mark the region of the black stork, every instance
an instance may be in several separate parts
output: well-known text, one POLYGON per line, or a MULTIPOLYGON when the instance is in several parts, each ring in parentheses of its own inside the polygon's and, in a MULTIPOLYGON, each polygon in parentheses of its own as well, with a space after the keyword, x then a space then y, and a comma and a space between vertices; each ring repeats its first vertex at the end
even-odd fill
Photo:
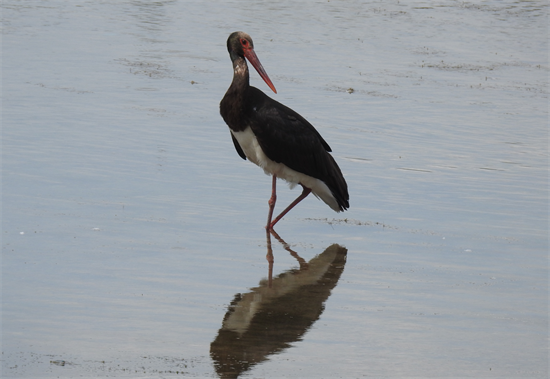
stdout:
POLYGON ((227 46, 234 70, 233 80, 220 104, 220 114, 229 127, 234 145, 241 158, 249 160, 263 169, 265 173, 272 176, 272 195, 268 202, 269 210, 266 229, 271 230, 280 219, 311 192, 336 212, 344 211, 349 208, 349 196, 346 182, 338 165, 330 154, 331 148, 312 125, 295 111, 269 97, 258 89, 249 85, 249 71, 245 58, 251 63, 268 86, 276 93, 276 90, 255 53, 252 38, 244 32, 234 32, 228 37, 227 46), (272 221, 272 217, 276 199, 276 178, 280 178, 290 183, 291 189, 299 183, 303 188, 302 194, 295 200, 272 221))

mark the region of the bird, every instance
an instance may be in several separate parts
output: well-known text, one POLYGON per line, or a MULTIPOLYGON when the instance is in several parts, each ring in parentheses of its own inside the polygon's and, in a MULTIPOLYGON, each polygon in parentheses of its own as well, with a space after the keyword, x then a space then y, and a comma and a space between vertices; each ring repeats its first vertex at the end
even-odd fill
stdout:
POLYGON ((312 193, 336 212, 342 212, 349 208, 348 186, 340 169, 331 154, 331 148, 315 128, 303 117, 295 111, 271 98, 257 88, 250 86, 250 78, 247 59, 272 91, 276 94, 276 89, 256 55, 252 38, 246 33, 238 31, 230 34, 227 40, 227 47, 233 67, 234 74, 232 82, 220 103, 220 114, 229 128, 234 147, 241 158, 247 159, 263 169, 265 173, 272 176, 272 193, 268 202, 269 208, 266 230, 272 230, 276 223, 302 200, 312 193), (300 195, 274 219, 272 219, 276 200, 276 178, 284 179, 293 188, 299 184, 303 189, 300 195))

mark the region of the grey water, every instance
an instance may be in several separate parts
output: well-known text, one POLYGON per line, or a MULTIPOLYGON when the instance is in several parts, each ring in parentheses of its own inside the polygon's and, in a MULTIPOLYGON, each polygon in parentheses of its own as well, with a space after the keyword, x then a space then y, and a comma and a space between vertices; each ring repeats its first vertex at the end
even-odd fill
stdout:
MULTIPOLYGON (((547 378, 548 370, 548 4, 544 1, 258 1, 9 1, 2 1, 2 231, 2 377, 184 377, 231 378, 488 377, 547 378), (250 83, 309 119, 330 145, 350 188, 350 210, 337 214, 312 196, 306 199, 277 225, 278 238, 267 237, 264 228, 272 182, 260 169, 238 156, 217 107, 233 77, 225 42, 229 34, 237 29, 251 34, 257 54, 279 93, 274 95, 253 70, 250 83), (274 259, 270 282, 268 254, 274 259)), ((300 194, 279 183, 278 211, 300 194)))

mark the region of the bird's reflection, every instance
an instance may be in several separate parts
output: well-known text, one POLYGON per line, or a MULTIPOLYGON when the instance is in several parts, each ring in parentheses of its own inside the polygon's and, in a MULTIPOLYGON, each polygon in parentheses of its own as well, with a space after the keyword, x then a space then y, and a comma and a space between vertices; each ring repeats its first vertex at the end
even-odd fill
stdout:
POLYGON ((269 355, 276 354, 291 346, 292 342, 298 341, 321 315, 324 309, 324 304, 339 280, 345 266, 347 249, 337 244, 327 247, 324 252, 307 262, 299 256, 272 230, 273 236, 300 262, 300 269, 286 271, 274 278, 272 277, 273 261, 270 233, 267 233, 267 257, 269 264, 268 280, 261 281, 259 286, 244 294, 237 294, 229 306, 216 339, 212 342, 210 352, 216 371, 221 378, 235 378, 255 365, 267 359, 269 355))

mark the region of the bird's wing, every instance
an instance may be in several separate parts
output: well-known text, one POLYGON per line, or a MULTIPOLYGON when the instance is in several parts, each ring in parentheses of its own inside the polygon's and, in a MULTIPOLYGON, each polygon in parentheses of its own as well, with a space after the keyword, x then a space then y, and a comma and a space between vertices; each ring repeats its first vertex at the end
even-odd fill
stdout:
POLYGON ((253 87, 249 88, 262 94, 257 96, 248 119, 249 124, 265 154, 273 161, 282 163, 295 170, 322 180, 328 176, 332 165, 328 161, 332 159, 328 153, 332 150, 312 125, 295 111, 272 99, 253 87))

